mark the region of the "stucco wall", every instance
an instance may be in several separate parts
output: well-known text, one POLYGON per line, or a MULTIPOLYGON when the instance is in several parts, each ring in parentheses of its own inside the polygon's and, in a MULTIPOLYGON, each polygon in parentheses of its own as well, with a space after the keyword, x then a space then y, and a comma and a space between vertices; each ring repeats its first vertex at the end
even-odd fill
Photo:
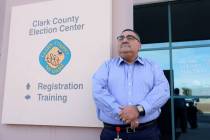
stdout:
MULTIPOLYGON (((45 126, 37 126, 15 125, 6 125, 0 124, 0 140, 11 140, 15 139, 20 140, 99 140, 99 136, 100 134, 101 128, 91 128, 71 127, 67 127, 45 126)), ((33 3, 42 1, 44 0, 0 0, 0 48, 1 52, 0 63, 0 121, 1 119, 2 112, 3 94, 4 86, 5 72, 7 53, 9 38, 9 29, 10 21, 11 7, 13 6, 20 5, 28 3, 33 3)), ((115 39, 122 29, 127 28, 133 28, 133 1, 129 0, 113 0, 113 43, 112 56, 118 55, 115 47, 116 45, 116 41, 115 39)))

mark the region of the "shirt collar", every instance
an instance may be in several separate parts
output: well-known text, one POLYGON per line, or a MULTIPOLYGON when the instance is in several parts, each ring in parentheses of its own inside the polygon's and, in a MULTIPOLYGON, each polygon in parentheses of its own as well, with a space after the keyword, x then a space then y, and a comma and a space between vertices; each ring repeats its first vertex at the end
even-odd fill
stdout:
MULTIPOLYGON (((135 61, 134 63, 138 63, 144 65, 144 63, 141 57, 138 56, 135 61)), ((126 63, 121 56, 119 59, 118 65, 123 64, 121 63, 126 63)))

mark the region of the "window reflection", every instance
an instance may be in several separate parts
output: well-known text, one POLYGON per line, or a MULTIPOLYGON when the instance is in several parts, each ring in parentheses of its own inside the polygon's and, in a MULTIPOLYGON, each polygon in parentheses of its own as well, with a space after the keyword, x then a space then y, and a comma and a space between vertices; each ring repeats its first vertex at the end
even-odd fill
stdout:
POLYGON ((160 65, 162 69, 166 70, 170 69, 169 60, 170 62, 169 55, 169 50, 160 50, 156 51, 140 51, 139 54, 140 57, 147 58, 155 62, 160 65))
POLYGON ((185 98, 177 98, 177 96, 174 100, 174 108, 175 114, 174 112, 175 124, 176 140, 208 140, 210 136, 209 130, 210 128, 210 108, 209 110, 210 103, 210 99, 198 98, 199 97, 185 98))
POLYGON ((150 59, 160 65, 169 82, 170 86, 177 89, 170 92, 174 94, 169 101, 163 106, 159 120, 161 136, 161 140, 172 140, 172 130, 175 131, 175 140, 209 140, 210 136, 209 129, 210 131, 210 98, 206 98, 210 95, 210 54, 209 56, 210 48, 210 16, 209 12, 210 0, 183 0, 181 1, 174 1, 161 4, 155 4, 136 6, 134 8, 134 29, 139 33, 142 40, 142 51, 139 52, 139 56, 150 59), (169 53, 172 49, 172 70, 170 70, 170 57, 169 53), (158 21, 156 18, 147 18, 150 17, 158 17, 158 21), (170 13, 168 11, 168 7, 170 7, 170 13), (172 126, 173 119, 175 125, 172 126), (170 18, 168 19, 168 14, 170 14, 170 18), (174 107, 173 105, 171 101, 174 101, 174 107), (169 31, 167 27, 171 27, 169 31))
POLYGON ((180 47, 193 46, 200 45, 198 46, 202 45, 206 45, 210 44, 210 40, 200 40, 196 41, 191 41, 177 42, 172 42, 172 46, 175 47, 180 47))
POLYGON ((173 59, 174 79, 174 87, 176 87, 180 89, 180 95, 191 96, 191 95, 200 96, 210 95, 210 56, 209 54, 210 50, 209 46, 204 48, 195 48, 179 49, 173 50, 173 59))
POLYGON ((142 44, 141 48, 142 46, 142 49, 155 48, 162 48, 169 47, 169 42, 164 42, 166 43, 154 43, 142 44))

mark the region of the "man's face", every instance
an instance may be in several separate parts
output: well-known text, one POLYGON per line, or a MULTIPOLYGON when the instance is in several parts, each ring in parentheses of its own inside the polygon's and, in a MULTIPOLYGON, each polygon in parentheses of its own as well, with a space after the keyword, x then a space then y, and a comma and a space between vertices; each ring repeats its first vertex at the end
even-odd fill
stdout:
POLYGON ((138 37, 137 36, 134 32, 130 31, 126 31, 124 32, 119 36, 118 36, 117 40, 118 38, 118 47, 119 55, 123 58, 127 60, 128 59, 132 58, 137 57, 138 53, 138 52, 140 49, 141 44, 138 37))

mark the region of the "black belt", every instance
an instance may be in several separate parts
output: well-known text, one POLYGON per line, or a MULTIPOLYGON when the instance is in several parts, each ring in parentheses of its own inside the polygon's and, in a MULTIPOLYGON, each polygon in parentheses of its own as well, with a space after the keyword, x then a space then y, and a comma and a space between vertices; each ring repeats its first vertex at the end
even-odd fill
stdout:
POLYGON ((133 129, 129 126, 131 125, 122 125, 118 124, 120 125, 114 124, 109 124, 104 122, 104 128, 116 131, 116 127, 120 127, 120 132, 132 133, 138 131, 143 130, 147 128, 153 127, 153 126, 157 125, 157 120, 153 120, 145 123, 140 123, 138 127, 133 129))

